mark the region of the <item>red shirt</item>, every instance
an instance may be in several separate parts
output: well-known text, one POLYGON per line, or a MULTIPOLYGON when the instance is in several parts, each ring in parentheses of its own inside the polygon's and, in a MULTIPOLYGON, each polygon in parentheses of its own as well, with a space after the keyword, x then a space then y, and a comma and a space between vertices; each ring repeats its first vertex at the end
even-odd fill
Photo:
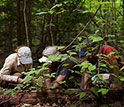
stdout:
POLYGON ((112 56, 108 58, 104 57, 108 62, 112 62, 112 60, 116 59, 118 63, 118 65, 119 63, 121 68, 122 66, 123 68, 124 64, 122 64, 123 60, 122 58, 118 53, 116 49, 112 47, 107 45, 103 45, 100 49, 100 52, 99 50, 98 54, 102 54, 107 55, 111 53, 111 52, 115 52, 114 53, 110 55, 112 56), (117 56, 117 57, 116 58, 116 56, 117 56))

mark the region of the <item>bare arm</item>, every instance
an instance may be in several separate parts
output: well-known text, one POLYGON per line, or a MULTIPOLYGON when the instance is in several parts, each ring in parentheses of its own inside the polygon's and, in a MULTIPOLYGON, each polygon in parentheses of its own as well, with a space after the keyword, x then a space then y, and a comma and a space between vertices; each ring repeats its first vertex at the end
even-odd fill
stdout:
POLYGON ((63 81, 65 79, 65 75, 59 75, 56 80, 54 86, 53 84, 52 89, 55 89, 58 85, 59 87, 59 83, 57 82, 63 81))
MULTIPOLYGON (((45 79, 46 86, 47 88, 50 87, 51 82, 51 78, 48 76, 46 76, 45 79)), ((50 69, 46 72, 49 74, 51 74, 51 70, 50 69)))
POLYGON ((84 82, 83 89, 86 89, 87 87, 88 78, 88 74, 86 72, 84 75, 84 82))

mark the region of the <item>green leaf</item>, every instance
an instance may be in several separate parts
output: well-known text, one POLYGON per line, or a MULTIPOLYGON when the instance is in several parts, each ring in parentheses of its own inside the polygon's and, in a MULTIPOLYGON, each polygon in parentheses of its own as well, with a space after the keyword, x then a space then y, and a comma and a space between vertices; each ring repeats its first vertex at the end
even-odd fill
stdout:
POLYGON ((19 84, 13 89, 17 90, 15 89, 21 89, 21 87, 25 86, 23 84, 19 84))
POLYGON ((16 92, 16 90, 12 90, 11 95, 14 95, 16 92))
POLYGON ((37 80, 35 81, 39 83, 40 82, 44 79, 43 78, 41 75, 38 79, 34 79, 37 80))
POLYGON ((39 74, 41 70, 35 70, 35 74, 39 74))
POLYGON ((124 65, 120 70, 121 72, 124 68, 124 65))
POLYGON ((31 86, 30 89, 33 90, 31 89, 36 89, 36 87, 35 86, 31 86))
POLYGON ((27 83, 32 79, 32 76, 29 76, 29 75, 25 77, 22 81, 22 82, 27 83))
POLYGON ((82 37, 78 37, 78 40, 81 41, 82 39, 82 37))
POLYGON ((8 90, 4 92, 4 95, 6 95, 12 92, 12 89, 8 89, 8 90))
POLYGON ((78 105, 74 104, 69 107, 78 107, 76 106, 78 105))
POLYGON ((107 94, 109 90, 104 88, 102 88, 97 91, 102 93, 102 95, 103 95, 107 94))
POLYGON ((73 92, 73 90, 66 90, 63 92, 71 95, 73 92))
POLYGON ((56 10, 51 10, 47 13, 53 14, 55 11, 56 10))
POLYGON ((69 76, 69 80, 74 79, 74 76, 71 76, 70 78, 69 76))
POLYGON ((44 0, 39 0, 41 2, 44 0))
POLYGON ((110 35, 109 33, 108 37, 115 37, 115 35, 110 35))
POLYGON ((93 42, 97 42, 103 40, 103 38, 102 37, 90 36, 89 38, 93 40, 93 42))
POLYGON ((67 82, 65 81, 59 81, 59 84, 63 84, 67 82))
POLYGON ((62 6, 61 2, 60 4, 57 4, 52 7, 51 10, 57 7, 61 7, 62 6))
POLYGON ((50 77, 50 74, 44 74, 44 76, 50 77))
POLYGON ((99 63, 99 66, 102 67, 107 67, 107 65, 103 63, 99 63))
POLYGON ((56 73, 52 73, 51 76, 51 77, 55 77, 56 73))
POLYGON ((47 12, 39 12, 41 13, 36 13, 36 15, 44 15, 49 13, 47 12))
POLYGON ((63 64, 62 66, 66 67, 67 66, 70 64, 63 64))
POLYGON ((94 95, 98 97, 99 96, 97 91, 96 87, 92 87, 91 90, 94 95))
POLYGON ((64 49, 65 46, 55 46, 58 50, 63 49, 64 49))
POLYGON ((99 29, 95 31, 95 33, 96 35, 99 31, 99 29))
POLYGON ((57 61, 58 59, 58 55, 53 55, 48 57, 48 61, 57 61))
POLYGON ((120 43, 124 43, 124 40, 120 40, 120 43))
POLYGON ((115 54, 115 52, 111 52, 107 55, 106 56, 110 58, 111 56, 115 54))
POLYGON ((120 80, 123 81, 124 81, 124 77, 121 77, 120 80))
POLYGON ((86 93, 85 94, 84 92, 80 93, 80 97, 79 95, 80 99, 86 96, 86 93))
POLYGON ((60 105, 62 103, 62 99, 58 99, 57 101, 60 105))
POLYGON ((76 55, 78 53, 74 52, 69 52, 69 55, 76 55))
POLYGON ((91 71, 96 69, 96 66, 94 65, 91 65, 87 68, 91 71))

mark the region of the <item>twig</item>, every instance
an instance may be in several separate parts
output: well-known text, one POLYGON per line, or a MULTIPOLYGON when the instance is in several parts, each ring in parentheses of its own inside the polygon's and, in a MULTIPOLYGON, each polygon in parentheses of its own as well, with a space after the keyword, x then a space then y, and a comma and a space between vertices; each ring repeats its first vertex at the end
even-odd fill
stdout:
POLYGON ((12 97, 8 99, 1 102, 0 101, 0 105, 5 104, 3 103, 9 102, 12 98, 12 97))
MULTIPOLYGON (((101 7, 101 5, 100 5, 94 14, 89 21, 84 28, 74 39, 69 45, 65 47, 62 51, 64 51, 71 46, 76 39, 84 32, 87 27, 91 22, 96 15, 96 14, 101 7)), ((101 1, 103 2, 104 0, 101 1)))

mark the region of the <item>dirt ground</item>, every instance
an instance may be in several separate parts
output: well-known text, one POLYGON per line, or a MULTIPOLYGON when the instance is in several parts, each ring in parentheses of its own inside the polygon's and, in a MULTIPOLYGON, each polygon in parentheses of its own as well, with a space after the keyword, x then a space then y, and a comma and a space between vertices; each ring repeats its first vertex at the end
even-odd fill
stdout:
POLYGON ((42 101, 39 100, 39 103, 35 104, 28 104, 24 103, 26 104, 21 103, 17 105, 10 105, 8 101, 8 104, 7 102, 1 105, 0 106, 1 107, 124 107, 124 99, 123 92, 121 91, 112 91, 114 92, 107 94, 109 95, 101 96, 97 97, 92 94, 91 93, 86 96, 85 97, 80 99, 80 98, 75 95, 70 95, 66 97, 63 99, 59 98, 46 100, 42 101))

